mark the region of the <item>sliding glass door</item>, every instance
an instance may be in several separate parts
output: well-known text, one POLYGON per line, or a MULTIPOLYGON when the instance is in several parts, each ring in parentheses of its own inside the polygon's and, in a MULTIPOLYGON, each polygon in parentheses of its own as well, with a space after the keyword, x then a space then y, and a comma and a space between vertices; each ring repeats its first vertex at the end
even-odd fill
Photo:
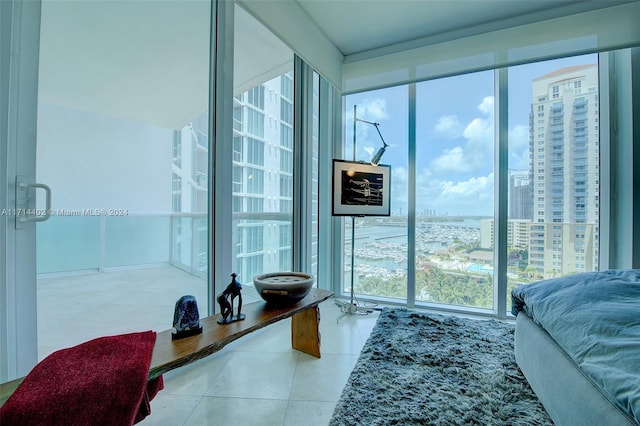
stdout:
MULTIPOLYGON (((27 213, 35 213, 36 204, 35 169, 35 144, 37 116, 37 85, 40 13, 40 1, 26 2, 12 0, 0 2, 0 105, 0 159, 3 163, 0 167, 0 310, 4 319, 0 323, 0 381, 6 381, 26 374, 37 361, 37 341, 35 235, 35 218, 27 213)), ((45 187, 40 187, 38 193, 45 191, 45 187)))
POLYGON ((35 190, 35 248, 37 288, 38 358, 53 351, 99 336, 151 329, 159 331, 171 328, 175 302, 186 293, 196 296, 201 314, 208 313, 208 253, 209 123, 211 3, 207 2, 151 1, 147 2, 43 2, 41 16, 37 116, 37 135, 34 148, 36 169, 32 181, 44 184, 50 191, 35 190))

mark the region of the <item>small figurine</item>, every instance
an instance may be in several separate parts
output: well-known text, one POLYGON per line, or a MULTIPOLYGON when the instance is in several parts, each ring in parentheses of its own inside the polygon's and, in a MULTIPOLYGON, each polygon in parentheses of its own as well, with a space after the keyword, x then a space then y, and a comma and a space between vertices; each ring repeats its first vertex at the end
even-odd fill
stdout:
POLYGON ((200 326, 199 313, 195 297, 191 295, 182 296, 176 303, 174 311, 173 324, 172 340, 180 339, 202 333, 202 327, 200 326))
POLYGON ((242 297, 241 293, 242 287, 241 283, 236 280, 237 273, 231 273, 232 281, 226 288, 223 293, 222 293, 217 296, 217 300, 220 306, 221 315, 217 322, 221 324, 226 324, 245 319, 246 315, 241 314, 242 302, 242 297), (233 316, 233 305, 235 297, 238 297, 238 304, 237 315, 233 316))

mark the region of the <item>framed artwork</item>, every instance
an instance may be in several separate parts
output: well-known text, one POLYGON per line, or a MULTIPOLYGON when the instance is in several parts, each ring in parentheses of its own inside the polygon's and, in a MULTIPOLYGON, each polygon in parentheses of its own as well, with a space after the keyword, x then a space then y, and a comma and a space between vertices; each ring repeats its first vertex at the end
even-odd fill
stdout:
POLYGON ((333 159, 333 192, 332 215, 337 216, 390 216, 390 183, 391 167, 387 165, 380 165, 374 166, 368 163, 333 159))

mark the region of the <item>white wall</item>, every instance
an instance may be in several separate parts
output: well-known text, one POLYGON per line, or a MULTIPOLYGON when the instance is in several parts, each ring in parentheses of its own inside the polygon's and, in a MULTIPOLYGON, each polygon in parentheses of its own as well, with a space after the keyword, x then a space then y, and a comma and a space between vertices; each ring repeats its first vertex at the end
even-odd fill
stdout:
POLYGON ((165 213, 171 211, 171 197, 172 131, 133 122, 65 108, 48 104, 40 104, 38 112, 37 161, 37 181, 49 185, 52 190, 52 209, 128 209, 128 214, 147 213, 165 213))

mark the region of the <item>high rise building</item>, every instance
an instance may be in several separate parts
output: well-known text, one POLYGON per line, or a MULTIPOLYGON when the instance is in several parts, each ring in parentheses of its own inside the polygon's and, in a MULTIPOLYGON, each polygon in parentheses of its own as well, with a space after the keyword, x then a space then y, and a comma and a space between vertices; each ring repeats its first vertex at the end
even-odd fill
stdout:
POLYGON ((509 219, 532 219, 532 200, 530 170, 509 170, 509 219))
MULTIPOLYGON (((291 271, 292 259, 293 161, 293 81, 292 72, 287 72, 235 96, 233 116, 233 176, 232 180, 234 229, 233 257, 237 260, 233 270, 243 282, 250 282, 254 276, 267 271, 291 271)), ((208 159, 207 114, 174 133, 172 172, 172 209, 177 223, 172 227, 175 241, 173 257, 177 266, 187 269, 187 265, 197 265, 197 271, 190 271, 206 274, 207 246, 208 159), (190 226, 181 226, 180 219, 194 221, 190 226)))
POLYGON ((593 270, 597 269, 598 249, 599 176, 598 67, 594 64, 568 67, 543 75, 533 81, 533 97, 530 127, 531 131, 530 140, 533 212, 529 243, 529 263, 546 277, 593 270))
POLYGON ((289 271, 292 266, 293 165, 293 72, 287 72, 234 97, 233 177, 234 255, 236 262, 235 271, 244 282, 250 282, 254 276, 267 271, 289 271))
MULTIPOLYGON (((523 250, 528 248, 529 244, 529 231, 531 223, 529 219, 509 219, 507 223, 507 246, 508 250, 523 250)), ((482 219, 480 222, 480 237, 479 248, 489 250, 495 248, 495 224, 494 219, 482 219)))
POLYGON ((172 196, 170 224, 172 244, 171 249, 171 261, 173 265, 195 275, 206 276, 208 263, 208 226, 207 222, 208 202, 208 169, 209 159, 207 114, 203 114, 181 129, 173 131, 172 148, 171 182, 172 196))

